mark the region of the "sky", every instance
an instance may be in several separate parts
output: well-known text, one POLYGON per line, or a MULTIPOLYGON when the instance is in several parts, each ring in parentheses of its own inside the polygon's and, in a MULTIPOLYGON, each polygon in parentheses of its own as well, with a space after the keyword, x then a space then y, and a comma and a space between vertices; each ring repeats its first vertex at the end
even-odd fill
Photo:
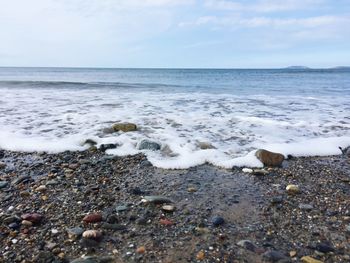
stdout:
POLYGON ((0 66, 46 66, 69 67, 125 67, 158 68, 272 68, 299 65, 314 67, 350 66, 350 0, 185 0, 0 0, 0 66))

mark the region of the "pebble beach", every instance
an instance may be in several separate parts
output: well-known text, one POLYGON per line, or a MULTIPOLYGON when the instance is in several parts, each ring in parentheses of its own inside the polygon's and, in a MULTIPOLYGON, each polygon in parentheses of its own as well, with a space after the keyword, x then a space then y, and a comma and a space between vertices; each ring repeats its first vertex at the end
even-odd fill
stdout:
POLYGON ((222 169, 206 164, 183 170, 166 170, 153 167, 143 154, 123 157, 106 155, 104 151, 94 149, 80 152, 67 152, 52 154, 38 152, 30 153, 0 151, 0 262, 86 262, 250 262, 304 262, 308 263, 329 262, 350 262, 350 158, 344 155, 322 157, 292 158, 284 161, 281 167, 257 169, 245 168, 222 169))

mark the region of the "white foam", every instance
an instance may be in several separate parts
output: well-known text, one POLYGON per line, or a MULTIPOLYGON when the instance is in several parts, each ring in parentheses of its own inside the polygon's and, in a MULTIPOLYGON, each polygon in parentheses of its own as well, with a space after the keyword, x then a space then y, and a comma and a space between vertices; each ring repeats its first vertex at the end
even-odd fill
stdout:
POLYGON ((306 156, 340 154, 339 146, 345 147, 350 145, 350 124, 348 102, 350 98, 346 96, 328 97, 279 96, 249 95, 242 96, 223 94, 189 93, 171 93, 134 90, 129 91, 114 89, 91 89, 87 90, 71 89, 33 89, 29 88, 23 89, 13 87, 10 89, 0 88, 0 124, 2 128, 0 135, 0 148, 19 151, 37 151, 58 152, 66 150, 83 150, 82 142, 90 138, 96 140, 99 145, 105 143, 116 143, 120 145, 117 149, 107 150, 107 154, 126 155, 144 152, 155 166, 168 169, 181 169, 206 163, 226 168, 234 166, 247 167, 262 167, 261 163, 254 155, 256 149, 262 148, 296 156, 306 156), (135 132, 104 135, 101 130, 118 121, 134 122, 139 126, 139 130, 135 132), (162 143, 162 151, 137 151, 137 145, 144 137, 162 143), (204 142, 213 145, 216 149, 201 150, 197 142, 204 142))

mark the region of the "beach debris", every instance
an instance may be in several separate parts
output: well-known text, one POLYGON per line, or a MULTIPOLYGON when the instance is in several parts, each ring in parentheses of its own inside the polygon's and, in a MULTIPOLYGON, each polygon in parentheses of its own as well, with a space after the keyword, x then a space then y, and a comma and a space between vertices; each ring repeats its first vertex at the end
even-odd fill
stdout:
POLYGON ((283 155, 279 153, 272 152, 262 149, 258 149, 255 154, 258 159, 266 166, 276 167, 281 166, 283 161, 284 161, 284 155, 283 155))
POLYGON ((310 256, 305 256, 301 258, 301 261, 305 263, 322 263, 324 262, 313 258, 310 256))

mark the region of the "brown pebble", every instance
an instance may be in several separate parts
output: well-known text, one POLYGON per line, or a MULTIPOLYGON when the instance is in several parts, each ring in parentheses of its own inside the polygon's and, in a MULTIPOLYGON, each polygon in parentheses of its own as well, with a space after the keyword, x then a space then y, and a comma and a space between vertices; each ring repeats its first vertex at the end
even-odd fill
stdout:
POLYGON ((140 246, 142 247, 138 247, 136 250, 136 251, 138 254, 142 254, 145 253, 146 250, 144 246, 140 246))
POLYGON ((95 214, 90 214, 85 216, 83 219, 84 222, 87 223, 97 223, 102 221, 102 215, 98 213, 93 213, 95 214))
POLYGON ((167 219, 160 219, 160 223, 161 225, 170 226, 174 224, 173 222, 167 219))
POLYGON ((44 217, 40 214, 36 213, 28 213, 23 215, 20 217, 24 220, 31 221, 29 222, 36 223, 40 223, 43 218, 44 217))
POLYGON ((201 261, 205 259, 205 252, 202 250, 198 252, 197 257, 196 255, 197 260, 200 260, 201 261))

